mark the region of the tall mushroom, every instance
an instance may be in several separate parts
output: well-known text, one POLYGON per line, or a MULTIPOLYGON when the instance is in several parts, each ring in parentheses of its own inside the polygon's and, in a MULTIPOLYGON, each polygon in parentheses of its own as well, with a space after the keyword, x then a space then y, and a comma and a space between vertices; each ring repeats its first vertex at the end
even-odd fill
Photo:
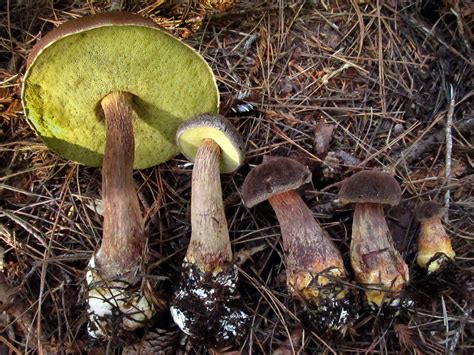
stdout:
POLYGON ((182 124, 177 131, 176 140, 183 154, 194 163, 192 175, 191 200, 191 238, 182 267, 182 279, 174 296, 171 311, 174 320, 181 330, 196 340, 212 348, 221 348, 232 343, 245 333, 245 328, 248 318, 247 314, 241 310, 237 302, 237 270, 234 264, 222 197, 220 174, 234 171, 241 165, 244 155, 243 143, 239 134, 229 121, 221 116, 204 114, 182 124))
POLYGON ((433 273, 442 269, 445 264, 453 261, 455 257, 455 253, 452 247, 450 239, 441 221, 443 210, 438 203, 431 201, 420 203, 415 210, 415 215, 421 226, 418 243, 418 249, 417 264, 422 268, 426 269, 428 273, 433 273))
POLYGON ((339 199, 342 204, 355 203, 350 252, 352 266, 355 273, 356 281, 366 287, 366 295, 368 302, 371 306, 380 306, 385 303, 395 306, 399 305, 399 296, 409 280, 408 266, 394 246, 384 215, 383 205, 396 205, 400 202, 401 193, 400 186, 393 177, 383 171, 361 171, 344 180, 339 193, 339 199))
POLYGON ((350 311, 349 293, 345 284, 346 272, 341 255, 327 233, 315 219, 312 212, 295 190, 305 183, 311 180, 311 173, 308 168, 296 161, 285 157, 273 157, 265 156, 262 164, 253 169, 247 176, 242 187, 242 194, 244 202, 247 207, 252 207, 268 199, 277 216, 280 225, 286 260, 287 283, 289 291, 292 296, 305 302, 311 312, 313 321, 319 324, 312 324, 319 329, 338 329, 347 323, 350 318, 350 311))
POLYGON ((199 113, 218 111, 218 91, 212 71, 202 57, 191 48, 160 29, 154 22, 137 15, 119 12, 95 15, 69 21, 50 32, 36 44, 29 55, 22 90, 23 105, 28 120, 47 146, 64 157, 89 166, 102 166, 102 192, 104 203, 104 220, 102 244, 90 261, 86 277, 88 288, 89 334, 95 338, 109 337, 115 328, 136 329, 155 312, 148 282, 142 282, 141 264, 144 256, 146 240, 142 217, 132 175, 133 169, 150 167, 165 161, 179 153, 173 139, 179 124, 199 113))

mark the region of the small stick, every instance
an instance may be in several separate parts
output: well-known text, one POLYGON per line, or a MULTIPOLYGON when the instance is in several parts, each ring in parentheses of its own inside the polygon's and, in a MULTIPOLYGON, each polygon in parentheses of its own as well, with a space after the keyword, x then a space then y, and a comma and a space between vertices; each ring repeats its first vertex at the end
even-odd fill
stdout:
POLYGON ((450 102, 448 111, 447 115, 446 132, 446 158, 445 165, 446 163, 445 174, 445 180, 446 190, 444 198, 445 206, 445 211, 444 220, 447 224, 449 220, 450 191, 450 187, 452 159, 452 128, 454 111, 455 101, 454 96, 455 98, 454 90, 452 84, 450 84, 450 102))

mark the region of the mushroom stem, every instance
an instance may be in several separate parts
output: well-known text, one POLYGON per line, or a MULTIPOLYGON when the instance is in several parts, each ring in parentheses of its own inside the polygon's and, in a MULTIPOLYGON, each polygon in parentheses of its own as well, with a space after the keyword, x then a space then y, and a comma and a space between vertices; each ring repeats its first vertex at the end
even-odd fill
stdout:
POLYGON ((452 247, 450 239, 445 230, 442 224, 439 215, 430 219, 425 220, 421 222, 421 227, 418 244, 419 250, 417 260, 417 264, 421 267, 428 269, 428 272, 431 273, 440 270, 443 265, 448 262, 454 260, 455 253, 452 247))
POLYGON ((102 189, 104 204, 104 220, 102 244, 95 256, 91 258, 86 276, 88 287, 89 334, 94 338, 110 337, 117 324, 116 316, 120 316, 122 327, 127 330, 132 330, 143 326, 146 320, 150 319, 155 311, 152 301, 149 282, 142 282, 142 288, 133 288, 140 280, 138 269, 144 250, 146 241, 138 199, 133 182, 134 138, 132 122, 131 94, 114 92, 105 97, 101 102, 105 117, 107 132, 102 174, 102 189))
POLYGON ((395 248, 385 218, 382 204, 370 203, 359 203, 355 205, 353 221, 353 225, 351 249, 351 263, 355 273, 356 281, 369 287, 366 291, 367 298, 370 303, 380 306, 384 300, 387 301, 398 296, 409 280, 408 268, 400 254, 395 248))
POLYGON ((134 158, 134 150, 135 146, 132 122, 131 94, 120 92, 111 92, 100 102, 105 115, 106 129, 106 143, 102 173, 102 190, 104 205, 104 219, 102 244, 96 256, 96 260, 101 271, 103 277, 111 277, 128 272, 137 264, 138 258, 142 255, 146 240, 142 222, 142 217, 132 175, 134 158))
POLYGON ((237 283, 238 277, 237 269, 232 260, 232 253, 224 210, 220 180, 221 148, 213 139, 204 138, 198 149, 192 175, 191 220, 192 230, 190 243, 182 267, 182 275, 180 284, 175 294, 170 309, 173 319, 183 332, 191 336, 194 340, 205 344, 210 348, 224 348, 244 335, 248 317, 246 313, 242 311, 238 299, 237 283))
POLYGON ((190 243, 186 255, 185 261, 197 265, 201 271, 214 273, 220 271, 224 264, 231 261, 232 257, 232 253, 223 203, 219 169, 221 154, 221 150, 218 144, 211 139, 204 139, 198 150, 195 160, 192 176, 191 219, 192 230, 190 243))
POLYGON ((314 301, 318 302, 324 297, 339 299, 345 297, 345 291, 338 287, 328 294, 321 292, 323 286, 334 283, 333 277, 345 277, 345 271, 342 258, 339 251, 332 242, 328 234, 321 227, 314 217, 311 211, 296 191, 292 190, 270 197, 269 201, 275 212, 280 225, 284 249, 287 254, 286 259, 287 281, 289 290, 293 295, 302 297, 308 301, 314 301))

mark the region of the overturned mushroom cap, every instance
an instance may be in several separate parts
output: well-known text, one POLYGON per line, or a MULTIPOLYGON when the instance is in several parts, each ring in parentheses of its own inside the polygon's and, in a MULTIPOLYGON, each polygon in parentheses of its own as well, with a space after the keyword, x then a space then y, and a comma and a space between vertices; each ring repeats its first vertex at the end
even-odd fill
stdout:
POLYGON ((371 203, 386 204, 394 206, 399 203, 401 196, 401 190, 397 181, 390 174, 380 171, 360 171, 343 181, 339 194, 339 199, 342 204, 357 203, 371 203))
POLYGON ((195 117, 191 120, 187 121, 180 125, 176 134, 176 141, 182 152, 189 160, 194 161, 196 155, 199 147, 204 139, 211 139, 218 144, 221 149, 222 156, 220 166, 221 173, 229 173, 235 171, 242 163, 244 156, 244 145, 241 136, 229 120, 222 116, 211 114, 203 114, 195 117))
POLYGON ((22 94, 23 106, 28 120, 48 147, 64 157, 89 166, 101 166, 105 147, 106 129, 100 105, 101 100, 111 92, 129 92, 133 97, 133 129, 135 140, 134 168, 143 168, 153 166, 165 161, 179 153, 174 141, 176 130, 180 123, 202 112, 217 112, 219 97, 214 75, 205 60, 193 49, 164 31, 151 20, 129 13, 116 12, 89 16, 69 21, 50 32, 35 45, 28 58, 28 67, 23 80, 22 94))
POLYGON ((433 201, 426 201, 417 206, 415 210, 415 215, 418 221, 421 222, 434 218, 439 218, 443 213, 443 209, 440 204, 437 203, 433 201))
POLYGON ((308 168, 302 164, 292 159, 283 157, 271 157, 265 156, 262 164, 253 169, 247 176, 242 187, 242 194, 244 203, 248 207, 252 207, 272 197, 281 193, 297 189, 302 185, 310 181, 312 175, 308 168))

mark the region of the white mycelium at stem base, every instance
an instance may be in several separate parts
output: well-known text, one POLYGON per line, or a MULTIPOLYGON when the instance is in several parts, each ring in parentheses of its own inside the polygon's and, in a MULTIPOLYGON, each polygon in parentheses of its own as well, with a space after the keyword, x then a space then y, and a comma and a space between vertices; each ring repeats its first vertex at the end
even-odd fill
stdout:
POLYGON ((398 297, 409 280, 409 274, 407 265, 402 258, 399 252, 395 248, 385 218, 382 204, 374 203, 356 203, 353 220, 351 250, 351 263, 354 270, 357 282, 367 287, 366 294, 368 302, 373 305, 379 306, 384 302, 392 301, 393 305, 397 305, 399 301, 398 297))
POLYGON ((104 205, 104 216, 103 237, 101 246, 97 253, 91 258, 86 276, 88 287, 89 334, 95 338, 107 337, 111 335, 112 327, 117 327, 112 316, 122 315, 122 327, 126 329, 133 329, 143 326, 143 322, 154 314, 154 308, 151 302, 141 293, 138 272, 146 241, 146 237, 143 228, 142 218, 132 176, 134 155, 134 141, 132 121, 131 94, 115 92, 108 95, 102 100, 101 105, 104 112, 107 131, 106 143, 102 173, 102 190, 104 205))
POLYGON ((183 265, 182 279, 170 310, 174 320, 181 330, 197 341, 205 344, 211 348, 219 348, 227 346, 245 333, 245 328, 248 317, 240 308, 236 301, 238 297, 237 290, 237 271, 232 259, 232 253, 223 204, 219 170, 221 154, 221 148, 211 139, 204 139, 197 152, 192 177, 191 218, 192 230, 191 239, 183 265))

